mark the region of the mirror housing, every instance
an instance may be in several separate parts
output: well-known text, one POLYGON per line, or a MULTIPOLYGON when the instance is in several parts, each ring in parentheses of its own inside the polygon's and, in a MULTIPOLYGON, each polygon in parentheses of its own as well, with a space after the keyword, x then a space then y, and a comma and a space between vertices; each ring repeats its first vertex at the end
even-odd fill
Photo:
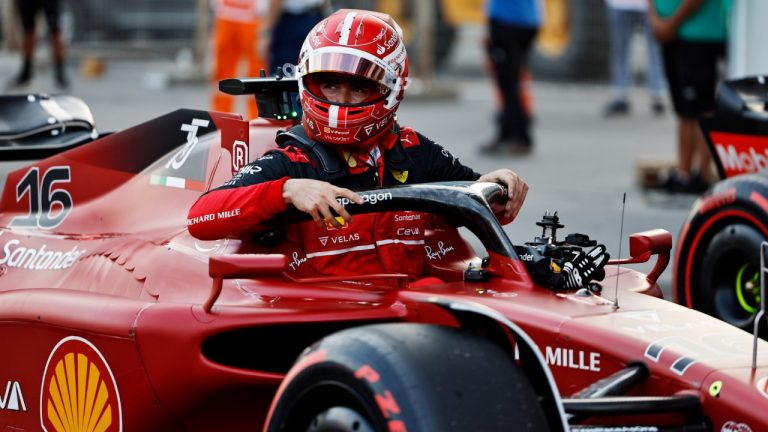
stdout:
POLYGON ((215 302, 222 291, 224 279, 249 278, 260 276, 277 276, 282 275, 287 268, 288 264, 288 258, 282 254, 228 254, 230 255, 211 256, 209 259, 209 274, 213 279, 213 284, 211 292, 208 298, 204 304, 203 309, 206 313, 210 313, 215 302))
POLYGON ((609 264, 626 264, 643 263, 648 261, 652 255, 658 255, 657 260, 651 272, 647 275, 646 280, 651 284, 655 284, 658 278, 669 263, 672 245, 672 235, 668 231, 661 229, 655 229, 636 233, 630 235, 629 240, 630 258, 613 260, 609 261, 609 264))

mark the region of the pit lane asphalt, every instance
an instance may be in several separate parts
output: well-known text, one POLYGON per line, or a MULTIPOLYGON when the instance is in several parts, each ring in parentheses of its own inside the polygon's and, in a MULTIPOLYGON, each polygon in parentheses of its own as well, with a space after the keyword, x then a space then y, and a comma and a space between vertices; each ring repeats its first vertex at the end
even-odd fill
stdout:
MULTIPOLYGON (((457 98, 448 100, 406 96, 399 111, 400 123, 413 127, 447 148, 463 162, 481 173, 505 166, 514 170, 531 186, 527 200, 517 220, 505 228, 514 243, 529 241, 542 232, 535 224, 546 210, 557 211, 566 227, 561 231, 561 238, 572 232, 584 233, 606 245, 612 257, 618 256, 622 208, 622 194, 627 193, 621 257, 629 256, 627 236, 631 233, 657 228, 670 230, 676 243, 679 231, 694 199, 689 196, 646 195, 637 185, 635 167, 639 159, 652 157, 673 160, 675 152, 675 124, 671 113, 659 118, 651 115, 649 99, 641 87, 631 91, 632 116, 607 120, 601 116, 601 108, 611 95, 606 85, 535 82, 533 86, 535 119, 534 129, 535 149, 531 155, 523 157, 499 156, 490 157, 479 154, 478 147, 492 139, 495 97, 491 84, 478 65, 475 74, 462 71, 440 75, 435 82, 456 89, 457 98)), ((125 60, 111 59, 106 66, 106 73, 98 79, 88 79, 78 75, 75 65, 71 67, 72 85, 67 93, 79 96, 90 106, 100 131, 120 130, 179 108, 207 109, 210 88, 203 82, 180 83, 162 87, 163 81, 174 74, 175 66, 171 61, 139 59, 125 60)), ((16 72, 17 57, 10 53, 0 53, 0 77, 11 77, 16 72)), ((41 70, 29 91, 55 92, 49 71, 41 70)), ((672 262, 659 279, 666 298, 671 299, 672 262)), ((19 162, 0 162, 0 184, 4 183, 7 172, 23 165, 19 162)), ((632 267, 645 272, 650 270, 651 264, 632 267)), ((611 297, 614 287, 605 287, 611 297)))

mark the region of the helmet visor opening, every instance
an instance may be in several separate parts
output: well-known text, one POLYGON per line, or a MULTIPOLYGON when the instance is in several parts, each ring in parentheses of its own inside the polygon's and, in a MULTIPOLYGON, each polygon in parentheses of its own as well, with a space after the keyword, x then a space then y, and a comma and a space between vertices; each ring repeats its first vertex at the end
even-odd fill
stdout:
POLYGON ((322 102, 342 106, 364 106, 381 101, 389 95, 390 90, 378 82, 365 78, 344 73, 326 72, 316 72, 304 76, 303 83, 307 91, 316 99, 322 102))

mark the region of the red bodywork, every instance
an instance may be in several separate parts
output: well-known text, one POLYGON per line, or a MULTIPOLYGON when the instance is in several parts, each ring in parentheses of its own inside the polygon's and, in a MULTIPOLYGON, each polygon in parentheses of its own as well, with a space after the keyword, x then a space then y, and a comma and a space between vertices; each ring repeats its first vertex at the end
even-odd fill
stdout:
MULTIPOLYGON (((342 328, 370 323, 401 321, 457 325, 453 317, 430 302, 430 298, 480 303, 506 316, 530 334, 547 360, 562 396, 570 395, 637 360, 646 363, 652 374, 630 394, 662 396, 694 391, 701 398, 703 410, 718 431, 727 424, 768 431, 768 346, 760 340, 757 370, 750 369, 752 337, 730 325, 649 294, 660 292, 654 282, 625 266, 607 266, 604 296, 583 297, 535 286, 521 261, 491 256, 493 274, 488 282, 464 282, 462 275, 469 261, 480 262, 454 228, 433 228, 428 234, 427 274, 444 280, 444 284, 395 288, 331 279, 293 280, 275 269, 298 264, 289 256, 250 257, 249 276, 239 276, 237 263, 216 261, 209 269, 209 259, 232 254, 270 252, 248 237, 199 242, 186 231, 186 212, 203 190, 227 181, 238 167, 273 145, 275 130, 291 124, 258 119, 248 125, 228 115, 182 110, 30 165, 8 175, 0 207, 0 427, 12 430, 56 430, 56 424, 100 422, 109 430, 254 430, 262 425, 275 392, 297 355, 315 340, 342 328), (620 308, 615 309, 611 300, 618 285, 620 308), (211 274, 225 274, 236 279, 214 280, 211 274), (222 293, 214 295, 218 281, 222 293)), ((665 249, 640 236, 633 240, 638 250, 665 249)), ((669 414, 655 422, 673 421, 678 414, 669 414)))

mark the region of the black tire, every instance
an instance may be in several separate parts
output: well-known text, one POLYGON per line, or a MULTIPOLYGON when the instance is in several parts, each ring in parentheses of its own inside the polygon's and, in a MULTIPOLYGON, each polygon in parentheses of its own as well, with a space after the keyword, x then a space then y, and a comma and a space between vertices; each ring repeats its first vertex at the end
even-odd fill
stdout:
POLYGON ((452 431, 542 431, 549 430, 544 413, 529 382, 506 352, 489 341, 447 327, 413 324, 381 324, 345 330, 325 338, 303 354, 288 374, 278 393, 269 418, 267 431, 376 431, 407 430, 411 432, 452 431))
POLYGON ((745 175, 719 182, 699 200, 695 204, 682 230, 677 247, 674 276, 676 301, 681 304, 699 310, 751 332, 753 319, 759 302, 759 263, 760 245, 768 236, 768 215, 757 197, 768 199, 768 178, 760 175, 745 175))
POLYGON ((552 17, 545 17, 533 50, 531 64, 534 76, 538 79, 559 80, 587 80, 591 81, 604 80, 608 77, 608 45, 607 26, 605 20, 605 0, 545 0, 545 14, 553 5, 559 11, 554 15, 565 17, 564 23, 552 17), (552 37, 553 34, 563 34, 564 38, 552 37))

